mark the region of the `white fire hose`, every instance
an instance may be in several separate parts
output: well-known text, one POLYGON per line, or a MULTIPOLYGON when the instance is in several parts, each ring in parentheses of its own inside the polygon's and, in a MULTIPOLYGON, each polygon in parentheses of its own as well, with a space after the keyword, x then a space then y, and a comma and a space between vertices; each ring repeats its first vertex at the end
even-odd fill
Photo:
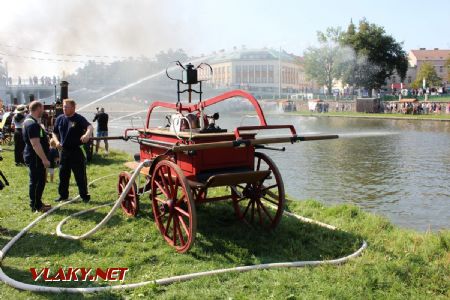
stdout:
MULTIPOLYGON (((199 272, 135 283, 109 286, 81 288, 53 287, 29 284, 17 281, 5 274, 0 265, 0 280, 13 287, 18 289, 35 292, 68 293, 88 293, 136 288, 151 284, 164 285, 191 280, 196 278, 226 273, 237 272, 246 272, 256 270, 279 268, 298 267, 313 266, 329 264, 334 265, 343 263, 360 255, 367 246, 366 240, 362 244, 358 250, 351 254, 341 258, 329 260, 307 261, 300 261, 272 263, 235 267, 199 272)), ((89 231, 79 236, 68 235, 61 232, 61 227, 69 218, 83 214, 111 204, 102 205, 72 214, 62 220, 57 226, 56 230, 58 236, 69 239, 76 240, 87 238, 93 234, 109 221, 115 211, 119 206, 129 191, 140 171, 144 166, 148 166, 149 162, 148 160, 139 164, 119 198, 117 199, 112 208, 102 221, 89 231)), ((69 201, 64 202, 54 207, 34 220, 23 229, 6 244, 0 252, 0 263, 5 258, 7 253, 10 249, 20 238, 40 221, 56 210, 63 206, 81 199, 77 196, 69 201)), ((332 230, 336 230, 336 227, 307 218, 285 211, 284 214, 298 219, 302 221, 315 224, 332 230)), ((107 175, 90 182, 89 185, 102 179, 115 175, 107 175)))

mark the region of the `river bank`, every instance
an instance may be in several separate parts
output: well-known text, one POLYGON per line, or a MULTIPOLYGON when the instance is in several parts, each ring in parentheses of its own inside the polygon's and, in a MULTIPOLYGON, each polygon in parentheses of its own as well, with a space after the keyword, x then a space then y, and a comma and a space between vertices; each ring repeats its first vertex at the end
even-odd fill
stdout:
POLYGON ((369 113, 347 112, 333 112, 319 113, 307 111, 299 111, 295 112, 286 112, 286 114, 306 116, 321 117, 332 117, 355 118, 380 119, 408 120, 422 120, 437 121, 450 122, 450 114, 441 114, 437 115, 433 114, 425 115, 416 115, 394 114, 383 114, 369 113))
MULTIPOLYGON (((199 271, 235 266, 284 261, 329 259, 344 256, 356 250, 364 238, 369 245, 362 255, 344 265, 289 269, 280 269, 218 275, 167 286, 150 285, 133 290, 89 295, 58 295, 53 297, 69 299, 94 298, 150 298, 171 299, 226 298, 249 299, 274 298, 281 299, 320 298, 411 298, 415 299, 436 298, 448 299, 450 287, 448 278, 449 268, 450 230, 422 233, 397 227, 381 216, 368 213, 353 205, 325 206, 314 200, 300 201, 288 201, 288 210, 337 226, 342 230, 333 231, 285 217, 274 233, 247 226, 237 221, 228 202, 198 206, 198 229, 197 240, 191 251, 186 254, 178 254, 168 247, 158 231, 150 214, 150 200, 146 197, 141 199, 141 212, 137 218, 127 218, 119 210, 109 223, 90 239, 79 241, 69 241, 55 236, 55 225, 70 213, 117 199, 117 176, 111 176, 91 187, 92 200, 90 204, 78 203, 67 205, 38 224, 13 247, 2 264, 2 269, 14 279, 33 284, 29 268, 88 267, 94 268, 129 267, 124 283, 130 283, 199 271)), ((14 167, 12 147, 4 147, 3 160, 0 165, 12 185, 0 192, 0 243, 2 247, 19 231, 39 215, 29 212, 27 195, 28 183, 27 168, 14 167)), ((132 157, 128 154, 113 151, 109 156, 95 156, 93 163, 88 166, 88 180, 125 170, 123 163, 132 157)), ((79 234, 84 232, 102 219, 109 209, 107 207, 70 221, 65 228, 66 233, 79 234)), ((0 283, 0 299, 47 299, 49 295, 18 291, 0 283)), ((44 202, 53 204, 57 194, 57 183, 49 183, 46 188, 44 202)), ((38 285, 79 287, 89 285, 82 282, 62 282, 44 283, 40 281, 38 285)), ((76 195, 76 186, 71 183, 71 195, 76 195)), ((90 285, 97 286, 105 283, 99 282, 90 285)))

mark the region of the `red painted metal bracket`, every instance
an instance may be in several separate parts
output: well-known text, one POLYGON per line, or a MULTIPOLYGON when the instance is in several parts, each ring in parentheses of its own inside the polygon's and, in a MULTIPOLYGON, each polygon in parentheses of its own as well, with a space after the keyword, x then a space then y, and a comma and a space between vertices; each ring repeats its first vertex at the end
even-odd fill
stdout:
POLYGON ((156 101, 151 104, 148 110, 146 120, 146 129, 148 129, 150 122, 151 114, 154 108, 159 107, 167 108, 181 112, 185 111, 189 113, 203 109, 207 107, 231 98, 240 97, 248 100, 254 107, 259 119, 261 126, 268 126, 263 112, 258 102, 254 96, 247 92, 242 90, 233 90, 201 102, 184 106, 180 102, 180 104, 164 102, 160 101, 156 101))

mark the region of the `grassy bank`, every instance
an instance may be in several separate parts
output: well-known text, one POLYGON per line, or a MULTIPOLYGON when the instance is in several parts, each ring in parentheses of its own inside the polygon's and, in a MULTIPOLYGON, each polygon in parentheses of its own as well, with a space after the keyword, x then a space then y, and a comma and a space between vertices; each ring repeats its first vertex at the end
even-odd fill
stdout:
MULTIPOLYGON (((198 229, 196 245, 186 254, 178 254, 168 247, 157 230, 150 215, 149 199, 141 199, 141 214, 136 218, 127 218, 119 210, 106 226, 89 239, 81 241, 69 241, 55 236, 55 227, 60 220, 69 214, 116 198, 117 177, 113 176, 95 184, 91 190, 93 200, 88 204, 80 203, 67 205, 41 222, 13 246, 1 266, 8 275, 17 280, 32 283, 29 268, 86 267, 98 268, 115 267, 129 267, 125 283, 130 283, 170 276, 219 268, 280 261, 332 259, 355 252, 364 238, 370 246, 361 256, 342 266, 324 266, 312 268, 271 270, 219 275, 167 286, 147 286, 135 290, 89 295, 66 295, 66 299, 90 298, 195 299, 262 299, 361 298, 426 299, 435 298, 448 299, 450 284, 450 232, 420 233, 398 228, 382 217, 367 213, 354 206, 346 205, 327 207, 315 201, 288 201, 289 210, 339 227, 344 231, 333 231, 284 217, 277 230, 271 233, 261 229, 249 227, 237 221, 228 202, 198 206, 198 229)), ((37 215, 31 213, 28 207, 27 190, 27 169, 14 166, 12 149, 7 147, 3 153, 4 161, 0 162, 0 167, 11 181, 11 186, 0 192, 0 247, 4 245, 37 215)), ((106 158, 98 155, 88 169, 89 180, 105 175, 117 173, 123 169, 122 163, 131 158, 124 153, 113 153, 106 158)), ((107 213, 108 207, 70 221, 64 228, 65 232, 79 234, 94 226, 107 213)), ((60 299, 61 295, 41 294, 19 291, 0 283, 0 299, 60 299)), ((55 183, 49 183, 45 192, 45 202, 52 203, 57 196, 55 183)), ((88 284, 86 283, 47 283, 47 285, 84 286, 88 284)), ((76 195, 76 187, 71 184, 71 194, 76 195)))
POLYGON ((450 114, 439 114, 417 115, 408 115, 396 113, 390 114, 369 113, 347 112, 340 112, 314 113, 307 111, 299 111, 297 112, 292 112, 288 114, 292 114, 305 116, 328 117, 338 117, 359 118, 382 119, 395 119, 418 120, 425 120, 446 121, 450 121, 450 114))

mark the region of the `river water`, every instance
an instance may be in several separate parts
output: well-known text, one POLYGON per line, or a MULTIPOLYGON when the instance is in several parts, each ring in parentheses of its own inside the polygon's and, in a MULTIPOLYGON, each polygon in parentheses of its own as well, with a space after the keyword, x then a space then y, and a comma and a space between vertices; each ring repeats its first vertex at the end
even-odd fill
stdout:
MULTIPOLYGON (((298 134, 315 133, 335 133, 341 136, 336 140, 301 142, 293 145, 287 144, 285 152, 267 151, 277 164, 282 174, 287 194, 296 199, 316 199, 326 204, 353 203, 368 211, 383 215, 400 226, 423 231, 450 227, 450 122, 427 121, 310 117, 281 114, 270 114, 266 116, 268 124, 292 124, 296 127, 298 134)), ((223 128, 234 129, 238 124, 249 125, 256 124, 256 119, 242 115, 223 114, 217 123, 223 128)), ((130 118, 114 119, 126 114, 112 113, 110 117, 110 135, 122 134, 124 128, 130 127, 130 118)), ((133 153, 138 153, 138 144, 115 141, 113 147, 133 153)), ((145 113, 136 115, 142 119, 133 119, 135 126, 142 127, 145 113)), ((154 120, 164 125, 162 113, 154 120)))

